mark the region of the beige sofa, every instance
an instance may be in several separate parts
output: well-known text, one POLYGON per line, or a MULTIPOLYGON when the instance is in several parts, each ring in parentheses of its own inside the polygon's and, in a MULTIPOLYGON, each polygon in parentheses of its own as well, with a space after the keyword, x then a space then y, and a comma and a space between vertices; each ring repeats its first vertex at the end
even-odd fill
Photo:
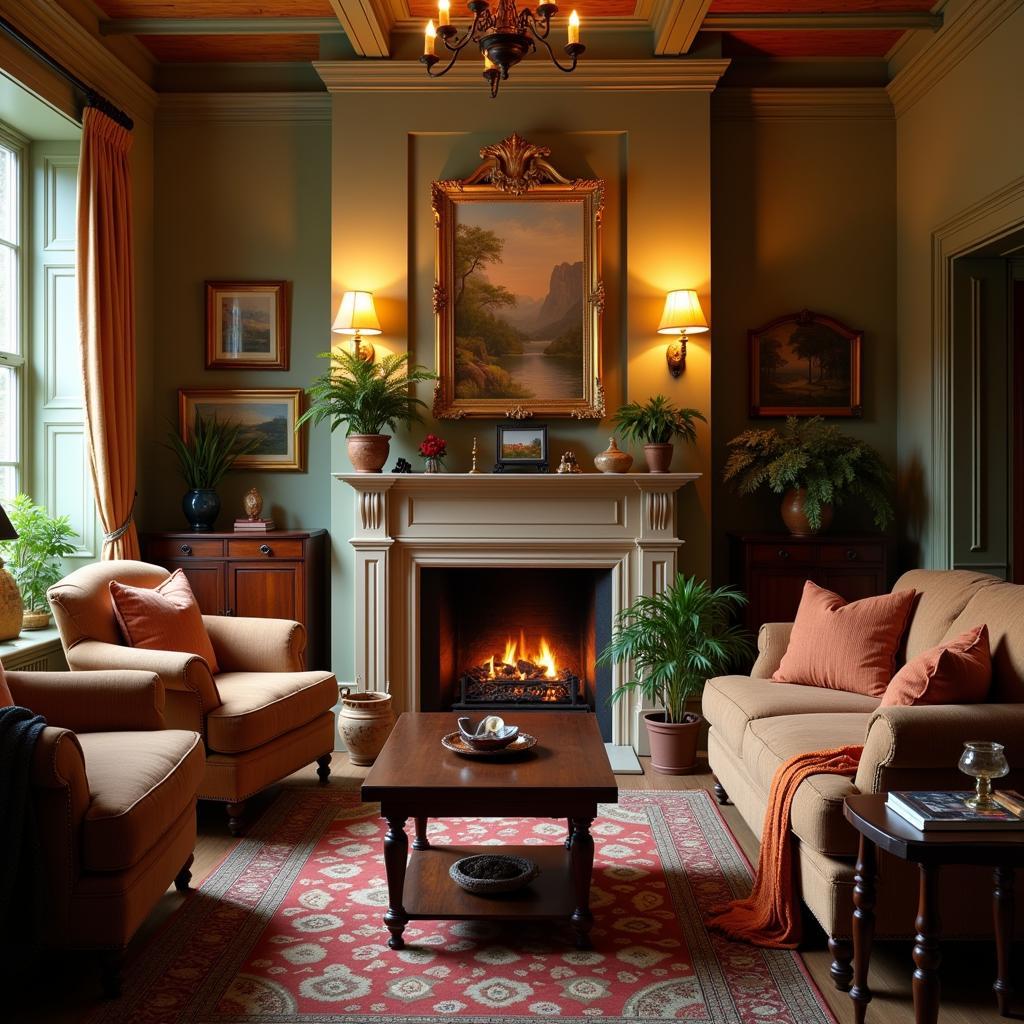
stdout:
MULTIPOLYGON (((843 799, 851 793, 912 789, 968 788, 969 780, 956 769, 964 740, 990 739, 1005 743, 1012 773, 1002 784, 1024 790, 1024 588, 975 572, 914 570, 903 575, 893 589, 918 592, 900 663, 983 622, 988 625, 993 656, 993 687, 987 704, 880 708, 878 699, 855 694, 770 681, 787 647, 791 624, 766 624, 758 637, 759 655, 749 676, 724 676, 707 681, 702 707, 709 724, 708 754, 720 802, 732 801, 750 828, 760 837, 772 777, 779 765, 796 754, 848 744, 865 744, 856 778, 818 775, 803 782, 792 805, 792 829, 798 841, 798 862, 803 901, 829 936, 833 980, 841 990, 850 985, 852 888, 858 835, 843 817, 843 799)), ((991 871, 980 868, 946 868, 941 885, 942 935, 953 938, 992 938, 991 871)), ((876 934, 881 939, 913 936, 918 885, 915 867, 882 855, 880 859, 876 934)), ((1024 909, 1018 904, 1018 923, 1024 923, 1024 909)))

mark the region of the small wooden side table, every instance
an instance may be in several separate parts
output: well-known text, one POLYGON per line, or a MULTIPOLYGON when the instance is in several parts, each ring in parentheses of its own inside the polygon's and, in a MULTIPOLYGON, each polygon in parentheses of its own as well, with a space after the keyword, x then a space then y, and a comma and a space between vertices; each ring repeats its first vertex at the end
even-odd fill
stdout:
POLYGON ((886 806, 886 794, 860 794, 846 798, 843 815, 861 833, 853 899, 854 980, 850 992, 857 1024, 863 1024, 871 994, 868 983, 868 970, 874 926, 877 849, 918 865, 920 874, 918 911, 915 926, 913 989, 915 1024, 937 1024, 940 992, 938 969, 940 964, 938 903, 940 870, 943 865, 985 865, 994 867, 993 908, 997 966, 997 977, 994 985, 1000 1016, 1010 1017, 1010 955, 1013 936, 1014 904, 1014 868, 1024 865, 1024 844, 1021 831, 957 831, 921 832, 886 806))

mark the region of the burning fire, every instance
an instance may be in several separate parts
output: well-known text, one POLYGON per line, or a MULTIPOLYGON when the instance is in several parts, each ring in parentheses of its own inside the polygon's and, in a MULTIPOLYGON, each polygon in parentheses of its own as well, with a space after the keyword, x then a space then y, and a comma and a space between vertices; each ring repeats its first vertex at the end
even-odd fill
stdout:
MULTIPOLYGON (((545 637, 540 637, 538 649, 529 654, 523 631, 521 629, 518 643, 508 636, 504 652, 499 662, 500 665, 515 668, 511 678, 525 679, 541 677, 549 679, 557 679, 559 674, 555 657, 545 637), (534 671, 520 667, 519 662, 527 663, 534 671)), ((486 663, 489 679, 499 678, 495 672, 496 655, 492 655, 486 663)), ((503 674, 500 678, 509 678, 509 675, 503 674)))

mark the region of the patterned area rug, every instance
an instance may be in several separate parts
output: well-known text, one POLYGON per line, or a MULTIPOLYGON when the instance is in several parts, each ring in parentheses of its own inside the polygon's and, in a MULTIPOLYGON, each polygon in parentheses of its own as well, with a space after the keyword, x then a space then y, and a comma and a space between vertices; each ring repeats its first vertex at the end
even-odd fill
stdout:
MULTIPOLYGON (((383 824, 374 805, 358 804, 355 792, 334 789, 286 791, 128 969, 123 998, 100 1009, 95 1024, 280 1024, 324 1022, 434 1024, 457 1017, 468 1024, 508 1024, 554 1016, 571 1021, 689 1020, 729 1024, 835 1024, 796 953, 757 949, 728 941, 704 929, 702 915, 750 888, 750 870, 707 792, 623 792, 619 806, 607 805, 594 825, 593 951, 576 951, 569 928, 466 922, 409 922, 404 951, 389 951, 381 917, 387 901, 382 856, 383 824)), ((431 821, 429 836, 433 844, 554 844, 564 840, 564 824, 546 819, 466 819, 431 821)))

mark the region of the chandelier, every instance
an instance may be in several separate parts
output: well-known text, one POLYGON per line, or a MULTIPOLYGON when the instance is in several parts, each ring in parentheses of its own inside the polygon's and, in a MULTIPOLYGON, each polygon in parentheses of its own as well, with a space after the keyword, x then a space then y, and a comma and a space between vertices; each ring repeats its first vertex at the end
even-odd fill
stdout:
POLYGON ((483 78, 488 82, 492 98, 497 95, 500 81, 508 78, 510 69, 521 61, 528 53, 536 51, 538 42, 544 46, 553 64, 562 72, 569 73, 575 70, 579 57, 586 49, 579 41, 580 18, 574 9, 568 21, 568 40, 564 50, 572 62, 567 65, 561 64, 548 41, 552 18, 558 11, 557 4, 543 0, 534 11, 529 9, 518 11, 514 0, 499 0, 493 11, 488 0, 468 0, 468 7, 473 15, 473 22, 460 39, 456 27, 450 23, 450 0, 438 0, 438 26, 431 20, 426 27, 424 53, 420 59, 431 77, 441 77, 452 68, 463 50, 471 42, 476 42, 483 57, 483 78), (438 35, 451 56, 440 71, 433 71, 441 59, 435 52, 438 35))

